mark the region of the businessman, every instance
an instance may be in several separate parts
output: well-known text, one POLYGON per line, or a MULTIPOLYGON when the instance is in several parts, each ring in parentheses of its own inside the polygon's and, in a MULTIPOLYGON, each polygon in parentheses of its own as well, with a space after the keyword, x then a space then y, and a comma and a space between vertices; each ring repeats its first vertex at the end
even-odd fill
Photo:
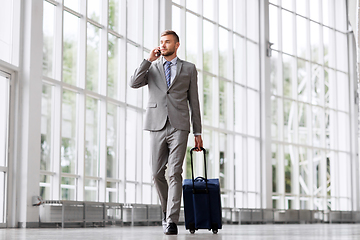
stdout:
POLYGON ((161 35, 160 42, 160 46, 155 48, 151 51, 147 60, 144 59, 131 78, 130 87, 135 88, 139 88, 147 85, 149 90, 149 96, 144 125, 144 129, 150 131, 151 157, 152 172, 155 185, 160 199, 162 210, 164 212, 163 227, 164 233, 168 235, 176 235, 178 232, 177 225, 179 218, 182 190, 182 168, 183 162, 186 152, 188 136, 190 129, 190 123, 189 108, 190 106, 191 118, 195 140, 195 146, 199 151, 203 144, 201 136, 201 118, 199 106, 197 80, 197 71, 194 64, 182 60, 177 57, 177 51, 180 45, 179 38, 175 31, 166 30, 161 35), (169 184, 166 180, 165 175, 166 168, 167 168, 169 184))

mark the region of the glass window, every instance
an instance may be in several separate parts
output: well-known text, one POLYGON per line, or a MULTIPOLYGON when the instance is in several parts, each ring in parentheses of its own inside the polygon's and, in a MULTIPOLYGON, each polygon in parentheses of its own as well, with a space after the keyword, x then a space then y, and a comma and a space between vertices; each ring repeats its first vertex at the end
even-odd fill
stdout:
POLYGON ((300 59, 298 59, 297 62, 297 71, 298 85, 297 92, 298 96, 298 100, 301 101, 308 102, 308 89, 307 85, 308 80, 307 75, 307 69, 309 65, 309 63, 300 59))
POLYGON ((207 164, 207 170, 208 178, 214 178, 216 177, 215 172, 216 167, 215 164, 215 155, 213 145, 213 136, 214 134, 212 130, 204 129, 203 138, 206 143, 207 150, 206 154, 207 164))
POLYGON ((151 198, 148 197, 151 196, 151 186, 149 185, 143 185, 142 188, 142 193, 143 197, 142 202, 144 204, 151 204, 151 198))
POLYGON ((278 84, 279 80, 279 60, 279 55, 277 52, 273 51, 270 60, 271 68, 270 77, 271 87, 271 91, 273 95, 278 95, 278 88, 280 84, 278 84))
POLYGON ((228 48, 229 44, 229 32, 226 30, 220 27, 219 30, 219 75, 223 77, 228 78, 229 77, 228 64, 228 58, 229 52, 228 48))
MULTIPOLYGON (((338 196, 341 197, 351 197, 351 182, 350 177, 351 175, 349 174, 350 170, 350 163, 349 159, 350 157, 347 153, 339 152, 339 158, 338 171, 339 176, 343 176, 339 178, 339 183, 338 196)), ((340 203, 340 207, 344 209, 344 211, 347 207, 346 203, 343 207, 340 203)))
POLYGON ((45 1, 44 0, 43 11, 43 75, 53 78, 54 72, 54 66, 53 68, 54 60, 54 39, 55 17, 55 7, 51 4, 45 1))
POLYGON ((346 72, 348 71, 347 56, 345 53, 347 52, 347 38, 345 34, 339 32, 335 32, 336 50, 336 68, 341 71, 346 72))
POLYGON ((269 5, 269 18, 271 22, 271 24, 269 24, 269 29, 270 29, 269 33, 270 41, 272 44, 273 42, 272 49, 279 49, 278 29, 278 11, 279 11, 278 7, 271 5, 269 5))
POLYGON ((204 17, 214 21, 215 19, 214 12, 215 14, 214 10, 215 0, 203 0, 203 11, 204 17))
MULTIPOLYGON (((126 130, 127 128, 126 135, 126 159, 130 160, 126 162, 126 179, 130 181, 135 181, 136 179, 136 156, 137 156, 135 147, 133 146, 136 146, 137 140, 136 138, 137 134, 137 120, 136 122, 137 117, 137 113, 135 110, 131 109, 127 109, 126 118, 126 130)), ((134 192, 130 192, 131 194, 135 195, 135 190, 134 192)))
POLYGON ((228 89, 227 83, 226 81, 220 80, 219 83, 219 118, 220 128, 226 128, 227 126, 227 104, 227 87, 228 89))
POLYGON ((154 11, 153 11, 156 6, 155 3, 157 2, 154 0, 147 0, 143 2, 144 4, 144 21, 143 19, 144 25, 144 47, 145 47, 152 50, 152 49, 157 46, 156 44, 158 43, 154 42, 156 32, 155 31, 154 25, 154 20, 155 16, 154 15, 154 11))
POLYGON ((229 173, 229 169, 227 156, 226 151, 226 145, 227 147, 226 141, 227 135, 223 133, 219 133, 220 139, 220 144, 219 149, 220 147, 219 155, 220 163, 219 161, 220 167, 220 184, 221 188, 226 189, 228 189, 230 179, 228 173, 229 173))
POLYGON ((246 66, 245 61, 245 56, 244 51, 245 43, 244 39, 237 35, 234 35, 234 45, 233 49, 234 57, 233 65, 234 73, 234 78, 235 82, 240 83, 245 85, 246 80, 245 75, 245 71, 244 66, 246 66))
POLYGON ((309 109, 309 105, 302 103, 299 102, 298 105, 298 142, 301 144, 308 144, 308 127, 307 118, 309 109))
POLYGON ((290 142, 294 142, 294 120, 296 108, 296 103, 293 101, 288 100, 284 100, 284 110, 283 114, 284 120, 283 121, 284 126, 283 130, 284 134, 284 141, 290 142))
POLYGON ((87 25, 87 76, 86 87, 87 89, 95 92, 99 92, 99 87, 100 57, 100 28, 97 27, 89 23, 87 25))
POLYGON ((119 33, 121 32, 120 30, 121 24, 120 19, 121 21, 121 14, 120 16, 121 11, 121 7, 120 6, 121 0, 109 0, 109 17, 108 21, 109 27, 110 29, 119 33))
POLYGON ((126 191, 130 194, 126 194, 126 202, 129 203, 136 203, 136 198, 135 200, 136 192, 136 185, 133 183, 126 183, 126 191))
POLYGON ((120 66, 120 42, 121 40, 111 34, 108 34, 108 81, 107 85, 108 89, 108 94, 107 92, 108 97, 118 99, 120 78, 120 74, 119 70, 120 66))
POLYGON ((312 119, 313 117, 312 123, 313 141, 313 145, 318 146, 322 146, 322 136, 321 131, 322 133, 322 128, 321 124, 323 121, 323 109, 319 107, 312 107, 312 119))
POLYGON ((204 20, 203 23, 203 52, 204 70, 210 72, 214 72, 213 64, 213 60, 214 42, 214 24, 208 21, 204 20))
POLYGON ((106 201, 109 202, 118 202, 117 197, 117 184, 114 182, 107 182, 106 193, 107 193, 106 196, 106 201))
POLYGON ((198 55, 199 53, 197 44, 198 40, 198 17, 195 15, 190 13, 186 13, 187 22, 186 33, 186 57, 187 61, 197 64, 198 55))
POLYGON ((277 144, 272 144, 271 147, 271 153, 272 157, 271 161, 272 165, 272 192, 276 193, 278 190, 278 178, 277 180, 278 173, 277 175, 278 169, 278 148, 277 144))
POLYGON ((313 168, 313 195, 316 196, 316 195, 321 196, 321 174, 321 161, 322 157, 321 155, 321 151, 317 149, 316 149, 314 150, 313 151, 313 157, 312 155, 313 162, 312 160, 313 168))
POLYGON ((322 93, 323 87, 321 81, 321 71, 323 70, 320 65, 315 64, 311 64, 312 76, 312 89, 311 93, 312 97, 312 103, 316 105, 321 105, 323 104, 322 97, 322 93))
POLYGON ((331 37, 330 34, 330 29, 326 27, 323 27, 323 41, 324 47, 323 45, 324 57, 324 65, 327 66, 329 65, 329 49, 330 45, 329 38, 331 37))
POLYGON ((76 133, 77 123, 77 98, 76 93, 68 90, 63 90, 62 113, 62 125, 61 129, 62 133, 61 154, 61 164, 62 172, 75 174, 76 169, 77 157, 77 137, 76 133))
POLYGON ((132 40, 136 42, 138 42, 139 34, 139 27, 138 29, 139 23, 139 19, 143 19, 140 17, 139 16, 139 0, 127 0, 127 12, 132 14, 128 14, 127 17, 127 37, 132 40))
POLYGON ((198 12, 198 2, 200 1, 186 0, 186 8, 194 12, 198 12))
MULTIPOLYGON (((325 90, 327 89, 327 91, 325 97, 327 97, 327 93, 329 97, 328 103, 329 101, 329 107, 335 109, 337 106, 336 87, 337 84, 336 79, 336 75, 334 70, 330 69, 327 70, 328 75, 325 74, 325 76, 328 76, 328 87, 325 85, 325 90)), ((325 83, 326 85, 327 84, 326 80, 327 80, 325 77, 325 83)), ((326 100, 325 105, 327 102, 326 100)))
POLYGON ((78 55, 79 33, 78 35, 79 29, 79 18, 64 10, 64 15, 63 50, 63 81, 69 84, 76 85, 78 76, 78 55))
POLYGON ((88 18, 89 18, 95 21, 100 22, 100 16, 102 5, 100 0, 88 0, 87 11, 88 9, 88 18))
POLYGON ((318 22, 320 21, 320 1, 322 0, 313 0, 311 1, 310 14, 310 18, 315 21, 318 22))
POLYGON ((293 70, 295 58, 291 57, 287 55, 283 55, 283 95, 290 98, 293 98, 292 88, 293 76, 293 70))
POLYGON ((336 90, 338 98, 337 106, 339 110, 344 111, 349 111, 349 98, 339 96, 349 96, 349 80, 347 74, 337 71, 336 73, 337 83, 336 90))
POLYGON ((235 148, 234 165, 235 171, 234 169, 235 177, 235 190, 241 191, 244 190, 243 182, 244 172, 243 168, 244 164, 243 159, 243 139, 241 136, 237 135, 235 137, 235 148))
POLYGON ((322 9, 323 23, 324 25, 329 26, 331 21, 329 17, 332 16, 334 15, 330 13, 330 12, 331 7, 329 6, 333 4, 332 1, 327 0, 323 0, 322 3, 322 9))
POLYGON ((85 198, 84 196, 85 201, 98 201, 98 180, 86 179, 85 180, 85 198))
POLYGON ((306 12, 307 2, 308 1, 304 1, 298 0, 296 2, 296 9, 297 13, 303 16, 307 16, 306 12))
POLYGON ((142 177, 144 182, 151 184, 152 182, 152 172, 150 171, 149 170, 151 159, 151 155, 150 136, 150 132, 148 131, 144 131, 143 134, 143 145, 142 152, 143 150, 142 161, 142 165, 143 173, 142 177))
POLYGON ((7 194, 6 188, 7 190, 6 181, 7 183, 6 178, 7 176, 5 172, 0 172, 0 193, 1 191, 0 200, 0 223, 6 223, 7 218, 6 213, 6 202, 7 194))
MULTIPOLYGON (((139 49, 135 46, 129 43, 127 45, 127 81, 130 81, 131 76, 133 75, 135 71, 139 66, 139 62, 137 56, 139 49)), ((127 103, 131 104, 135 106, 141 106, 141 89, 136 89, 130 88, 128 84, 127 85, 127 103)))
POLYGON ((76 182, 77 182, 75 178, 67 177, 62 177, 61 184, 61 199, 64 200, 76 200, 76 182))
POLYGON ((6 62, 12 63, 12 47, 13 43, 12 36, 12 28, 13 22, 12 18, 13 8, 13 1, 3 1, 2 3, 1 1, 0 18, 0 59, 6 62))
POLYGON ((291 0, 282 0, 282 7, 291 11, 293 10, 293 1, 291 0))
POLYGON ((335 5, 335 28, 343 32, 346 32, 347 28, 347 24, 346 9, 346 1, 334 1, 335 5))
POLYGON ((87 96, 86 101, 86 121, 85 156, 85 176, 92 176, 96 177, 99 173, 99 101, 96 99, 87 96))
POLYGON ((213 116, 212 112, 213 106, 212 108, 213 102, 213 89, 212 85, 213 79, 212 77, 206 74, 204 74, 203 77, 203 102, 204 100, 203 107, 204 120, 203 118, 204 123, 211 126, 213 123, 213 116))
POLYGON ((229 13, 228 5, 228 1, 219 1, 219 24, 227 28, 228 26, 229 18, 229 16, 228 11, 229 13))
POLYGON ((259 49, 258 45, 253 43, 247 40, 247 85, 252 88, 258 90, 259 90, 259 81, 260 83, 259 74, 259 49))
MULTIPOLYGON (((64 6, 69 8, 77 12, 79 12, 79 5, 80 1, 79 3, 80 0, 64 0, 64 6)), ((88 0, 90 1, 92 0, 88 0)))
POLYGON ((326 175, 326 183, 327 181, 326 187, 327 197, 331 197, 332 181, 332 176, 334 167, 332 166, 334 163, 334 152, 328 151, 326 153, 326 166, 327 170, 326 175))
MULTIPOLYGON (((7 167, 8 163, 7 162, 8 155, 7 151, 8 147, 9 115, 9 107, 10 95, 9 91, 10 83, 10 77, 11 76, 3 74, 4 73, 0 71, 0 110, 2 114, 0 114, 0 167, 7 167)), ((0 193, 4 193, 1 190, 0 193)), ((0 180, 0 185, 1 183, 1 178, 0 180)), ((2 216, 0 213, 0 217, 2 216)))
POLYGON ((320 31, 321 29, 319 24, 312 22, 310 22, 310 34, 311 52, 311 59, 312 61, 320 63, 321 62, 320 55, 320 31))
POLYGON ((328 121, 326 127, 326 134, 328 134, 330 135, 325 137, 328 139, 329 139, 329 144, 331 149, 337 149, 338 144, 337 143, 337 134, 338 130, 337 126, 338 120, 338 115, 336 111, 330 110, 329 109, 328 115, 326 120, 328 121))
POLYGON ((53 125, 52 123, 53 99, 52 94, 53 96, 53 87, 48 85, 43 84, 42 91, 42 107, 41 114, 42 112, 41 121, 41 154, 40 169, 42 170, 51 171, 52 144, 52 129, 53 125))
POLYGON ((278 134, 279 129, 278 126, 278 103, 280 100, 274 96, 271 96, 271 131, 271 135, 273 139, 278 139, 279 135, 278 134))
POLYGON ((117 125, 118 121, 117 106, 113 104, 109 103, 108 102, 107 109, 107 162, 106 166, 107 170, 107 177, 110 178, 117 178, 117 163, 118 139, 117 141, 118 135, 118 129, 117 125))
POLYGON ((282 45, 283 43, 282 50, 286 53, 293 54, 293 46, 294 42, 293 37, 293 29, 294 31, 293 22, 293 14, 290 13, 290 12, 283 10, 282 11, 282 45))
POLYGON ((293 183, 294 185, 293 177, 294 179, 293 166, 295 158, 294 153, 294 147, 291 145, 285 145, 284 148, 284 160, 285 180, 285 193, 292 193, 294 190, 293 183))
MULTIPOLYGON (((349 89, 348 57, 346 35, 342 32, 346 31, 346 1, 331 1, 325 0, 303 1, 274 0, 269 3, 270 29, 270 41, 276 41, 280 32, 283 46, 277 51, 273 51, 271 62, 271 102, 272 112, 271 135, 280 150, 280 161, 284 160, 284 168, 272 173, 277 175, 274 179, 285 183, 285 189, 277 186, 277 191, 273 198, 274 207, 302 209, 348 209, 349 196, 341 196, 337 190, 339 181, 337 156, 342 152, 344 159, 350 156, 349 89), (330 28, 337 19, 341 19, 336 24, 336 30, 343 29, 343 31, 336 31, 330 28), (276 81, 280 76, 282 72, 282 86, 276 81), (284 8, 288 10, 279 10, 279 3, 284 8), (278 65, 278 59, 282 59, 282 64, 278 65), (297 58, 292 56, 295 49, 297 58), (291 11, 296 7, 297 14, 291 11), (283 17, 278 17, 280 11, 283 17), (296 26, 292 23, 296 19, 296 26), (344 205, 339 207, 341 201, 344 205)), ((352 176, 348 170, 343 170, 343 175, 352 176)))
POLYGON ((43 200, 51 200, 51 180, 50 182, 51 176, 45 175, 40 175, 40 195, 43 200))
POLYGON ((299 178, 300 190, 300 194, 306 195, 310 195, 311 194, 309 191, 309 167, 310 165, 308 156, 307 152, 307 148, 301 147, 299 147, 299 178))
MULTIPOLYGON (((180 8, 173 5, 172 10, 172 29, 179 34, 181 31, 181 26, 180 28, 181 22, 181 18, 180 16, 181 10, 180 8)), ((191 2, 193 2, 192 0, 191 2)))
POLYGON ((259 1, 247 0, 246 3, 246 12, 247 20, 246 18, 247 28, 247 37, 257 42, 259 41, 259 7, 258 5, 259 1))
POLYGON ((348 136, 349 136, 349 116, 347 113, 339 112, 338 113, 338 124, 337 128, 338 130, 338 146, 340 151, 349 151, 350 149, 350 140, 348 136))
POLYGON ((241 1, 235 0, 233 2, 233 30, 242 35, 245 35, 245 16, 246 18, 245 9, 245 1, 241 1))
POLYGON ((254 138, 250 138, 250 136, 247 140, 247 151, 248 155, 247 168, 247 190, 250 191, 254 192, 258 190, 256 188, 257 174, 257 168, 256 153, 258 149, 256 147, 256 142, 254 138))
POLYGON ((300 17, 302 16, 298 16, 296 17, 297 23, 297 56, 303 58, 308 59, 307 48, 307 38, 308 40, 307 22, 306 18, 300 17))
POLYGON ((244 99, 245 92, 244 87, 241 86, 236 84, 235 86, 234 84, 234 113, 233 111, 234 117, 234 129, 236 132, 240 132, 242 133, 244 132, 244 128, 243 124, 244 121, 243 114, 245 110, 244 107, 244 99))
POLYGON ((247 103, 247 133, 252 136, 256 136, 258 137, 260 136, 260 132, 259 128, 260 124, 260 117, 259 110, 260 112, 259 101, 259 92, 248 89, 247 92, 247 98, 248 96, 247 103))

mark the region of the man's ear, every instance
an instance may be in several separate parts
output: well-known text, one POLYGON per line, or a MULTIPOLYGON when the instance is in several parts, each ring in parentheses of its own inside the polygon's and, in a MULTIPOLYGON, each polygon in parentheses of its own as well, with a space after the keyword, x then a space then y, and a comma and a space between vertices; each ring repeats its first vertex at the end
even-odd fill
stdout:
POLYGON ((175 44, 176 48, 177 49, 178 49, 180 45, 180 42, 178 42, 175 44))

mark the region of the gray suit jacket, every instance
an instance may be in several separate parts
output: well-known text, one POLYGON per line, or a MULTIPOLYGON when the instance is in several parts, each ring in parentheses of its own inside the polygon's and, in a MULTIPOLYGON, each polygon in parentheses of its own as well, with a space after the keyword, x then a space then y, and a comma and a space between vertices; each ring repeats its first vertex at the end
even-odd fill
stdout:
POLYGON ((177 64, 177 70, 176 75, 169 88, 167 88, 166 79, 162 62, 163 55, 159 59, 151 63, 145 59, 141 64, 140 67, 136 69, 134 74, 131 78, 129 85, 133 88, 137 88, 148 85, 149 93, 148 106, 147 106, 144 126, 144 130, 155 131, 161 130, 165 126, 167 118, 169 118, 170 124, 175 128, 181 130, 190 131, 190 125, 189 106, 191 113, 191 120, 193 128, 193 133, 201 133, 201 119, 198 96, 197 77, 197 71, 195 65, 186 61, 180 60, 178 57, 177 64))

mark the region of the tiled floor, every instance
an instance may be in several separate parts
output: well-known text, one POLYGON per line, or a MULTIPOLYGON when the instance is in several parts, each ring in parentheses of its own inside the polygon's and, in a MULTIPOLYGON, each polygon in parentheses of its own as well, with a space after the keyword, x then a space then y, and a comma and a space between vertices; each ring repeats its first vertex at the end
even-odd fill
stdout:
POLYGON ((8 240, 13 239, 59 239, 63 240, 80 239, 88 240, 89 239, 104 239, 108 240, 113 239, 160 240, 170 240, 177 239, 181 240, 194 239, 201 239, 206 240, 211 239, 218 240, 247 239, 245 240, 266 239, 288 239, 293 240, 298 239, 311 240, 332 239, 336 240, 343 239, 360 239, 360 225, 352 224, 288 224, 284 225, 280 224, 274 225, 224 225, 222 230, 216 235, 207 230, 199 230, 194 234, 190 234, 183 226, 179 226, 179 235, 175 236, 167 236, 162 233, 162 227, 158 226, 142 227, 120 227, 78 228, 67 228, 63 229, 59 228, 25 229, 0 229, 0 239, 4 239, 8 240))

